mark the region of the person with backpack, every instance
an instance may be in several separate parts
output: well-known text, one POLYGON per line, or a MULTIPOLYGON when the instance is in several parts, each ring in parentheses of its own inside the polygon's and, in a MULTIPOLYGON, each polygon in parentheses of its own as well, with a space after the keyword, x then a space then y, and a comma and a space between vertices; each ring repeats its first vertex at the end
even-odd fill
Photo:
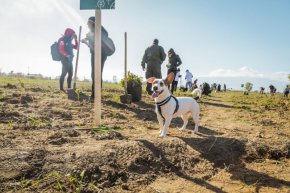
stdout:
MULTIPOLYGON (((172 48, 170 48, 168 52, 168 58, 169 64, 166 65, 167 69, 168 67, 167 75, 171 73, 172 71, 174 74, 175 77, 177 72, 177 67, 181 65, 182 63, 181 58, 180 60, 179 54, 178 56, 172 48)), ((171 91, 173 94, 174 88, 174 81, 171 85, 171 91)), ((169 84, 168 89, 170 86, 169 84)))
MULTIPOLYGON (((92 91, 91 98, 93 101, 94 97, 94 90, 95 72, 94 68, 95 58, 95 52, 94 48, 95 42, 95 17, 90 17, 88 20, 87 24, 89 29, 89 33, 87 33, 86 38, 82 39, 81 42, 85 44, 89 47, 91 55, 91 66, 92 72, 91 70, 92 86, 92 91)), ((108 37, 108 33, 106 29, 102 26, 101 29, 101 75, 102 77, 105 62, 106 62, 108 56, 110 56, 114 54, 115 50, 115 46, 112 40, 108 37)), ((102 86, 102 78, 101 76, 101 88, 102 86)))
POLYGON ((73 73, 73 56, 74 58, 73 49, 78 49, 79 44, 77 40, 77 36, 75 33, 75 31, 69 28, 67 28, 64 33, 63 37, 60 38, 58 42, 58 46, 60 58, 60 60, 62 64, 62 72, 60 78, 60 90, 64 92, 65 93, 67 93, 63 86, 64 84, 64 80, 66 75, 68 74, 67 81, 67 88, 71 88, 71 84, 73 73), (72 44, 72 40, 74 40, 74 44, 72 44))
POLYGON ((177 90, 179 78, 181 77, 180 73, 180 69, 178 68, 176 72, 174 81, 172 83, 171 92, 172 94, 177 90))

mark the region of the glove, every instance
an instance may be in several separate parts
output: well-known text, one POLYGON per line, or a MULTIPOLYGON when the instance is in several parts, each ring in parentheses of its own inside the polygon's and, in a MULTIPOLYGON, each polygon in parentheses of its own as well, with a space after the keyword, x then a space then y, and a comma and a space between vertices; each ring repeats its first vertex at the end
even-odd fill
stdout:
POLYGON ((72 55, 68 55, 66 56, 69 61, 72 62, 73 60, 73 56, 72 55))

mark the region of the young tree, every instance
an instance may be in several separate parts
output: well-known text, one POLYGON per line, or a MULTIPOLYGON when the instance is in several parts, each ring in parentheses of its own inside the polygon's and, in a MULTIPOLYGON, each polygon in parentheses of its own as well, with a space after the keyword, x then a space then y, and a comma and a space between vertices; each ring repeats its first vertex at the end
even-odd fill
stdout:
POLYGON ((248 82, 243 85, 244 90, 244 94, 247 95, 248 95, 251 90, 252 90, 253 86, 253 84, 249 82, 248 82))

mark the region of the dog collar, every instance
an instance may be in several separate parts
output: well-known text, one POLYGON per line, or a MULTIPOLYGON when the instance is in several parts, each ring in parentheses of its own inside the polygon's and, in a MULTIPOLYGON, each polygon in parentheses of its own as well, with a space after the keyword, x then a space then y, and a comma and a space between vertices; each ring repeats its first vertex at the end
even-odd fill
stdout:
MULTIPOLYGON (((156 105, 161 106, 166 105, 164 104, 168 103, 172 96, 172 95, 168 97, 167 98, 160 102, 156 102, 156 105)), ((162 92, 161 90, 160 94, 162 92)))
POLYGON ((160 102, 156 103, 156 106, 159 113, 165 122, 165 119, 163 115, 162 116, 161 106, 162 106, 168 103, 172 97, 176 102, 176 106, 175 109, 174 114, 178 111, 179 107, 179 102, 177 98, 172 95, 171 95, 164 100, 160 102))

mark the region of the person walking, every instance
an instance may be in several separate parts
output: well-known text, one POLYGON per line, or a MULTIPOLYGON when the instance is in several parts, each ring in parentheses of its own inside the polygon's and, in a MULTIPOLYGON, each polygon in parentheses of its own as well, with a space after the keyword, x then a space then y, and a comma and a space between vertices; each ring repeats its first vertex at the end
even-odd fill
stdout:
POLYGON ((178 68, 175 75, 175 78, 172 84, 171 91, 172 94, 177 90, 179 78, 181 77, 180 73, 180 69, 178 68))
POLYGON ((284 96, 284 97, 288 98, 288 96, 290 92, 290 86, 288 85, 286 85, 286 87, 283 92, 284 96))
MULTIPOLYGON (((91 99, 94 99, 94 94, 95 74, 94 66, 95 60, 95 53, 94 49, 95 41, 95 17, 90 17, 88 20, 87 24, 89 29, 89 33, 86 34, 86 38, 85 38, 80 41, 85 44, 90 48, 91 58, 91 68, 92 88, 91 99)), ((108 56, 111 56, 115 51, 115 47, 113 41, 108 37, 108 33, 106 29, 102 26, 101 27, 101 53, 101 75, 102 77, 105 62, 106 62, 108 56)), ((101 87, 103 81, 101 76, 101 87)))
POLYGON ((186 79, 186 89, 190 91, 191 93, 192 89, 192 80, 193 76, 191 72, 188 71, 190 70, 186 70, 185 81, 186 79))
MULTIPOLYGON (((182 63, 181 58, 180 60, 179 54, 178 56, 172 48, 170 48, 168 52, 168 58, 169 64, 166 65, 168 69, 167 71, 167 75, 171 73, 172 71, 174 74, 175 77, 177 72, 177 67, 181 65, 182 63)), ((172 82, 171 87, 171 91, 173 94, 174 87, 172 82)), ((168 89, 170 86, 169 84, 168 89)))
POLYGON ((68 91, 64 90, 64 80, 67 74, 68 74, 67 81, 67 88, 71 88, 71 84, 73 73, 73 56, 74 58, 73 49, 78 49, 79 44, 77 40, 77 36, 75 33, 75 31, 69 28, 68 27, 65 31, 64 35, 59 40, 59 53, 61 57, 62 69, 62 71, 59 82, 60 82, 60 90, 64 92, 65 94, 68 91), (72 40, 74 40, 74 44, 72 44, 72 40))
MULTIPOLYGON (((147 80, 149 77, 162 78, 161 69, 161 65, 165 59, 166 58, 166 54, 164 51, 163 47, 158 45, 159 43, 158 39, 154 39, 153 44, 146 49, 142 59, 141 65, 143 69, 144 72, 145 70, 145 64, 147 64, 147 65, 145 76, 147 80)), ((151 89, 152 85, 151 83, 147 83, 146 89, 147 93, 151 95, 153 93, 151 89)))

